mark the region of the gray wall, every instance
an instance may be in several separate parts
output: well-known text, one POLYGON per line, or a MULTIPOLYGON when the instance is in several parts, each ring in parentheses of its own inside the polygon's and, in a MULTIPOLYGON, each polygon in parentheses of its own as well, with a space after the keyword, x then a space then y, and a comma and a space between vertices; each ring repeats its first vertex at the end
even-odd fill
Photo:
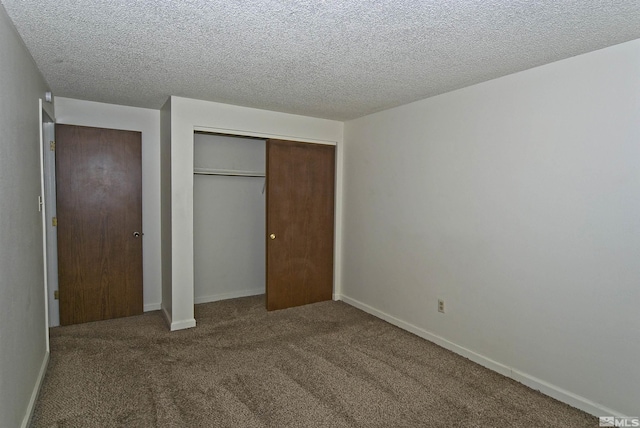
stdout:
POLYGON ((345 124, 345 154, 343 294, 348 300, 534 387, 593 412, 614 411, 635 416, 640 412, 640 353, 638 304, 640 297, 640 39, 350 121, 345 124), (437 313, 437 299, 445 299, 447 313, 437 313))
POLYGON ((169 324, 171 324, 173 299, 172 288, 172 252, 171 207, 172 203, 171 196, 171 128, 171 98, 169 98, 161 109, 160 116, 160 152, 161 174, 160 178, 161 200, 161 207, 160 211, 161 223, 161 254, 162 264, 161 293, 162 299, 161 308, 169 324))
POLYGON ((0 427, 19 427, 28 415, 30 403, 42 369, 47 358, 42 230, 42 220, 37 203, 37 198, 41 193, 40 175, 39 108, 39 98, 43 98, 47 87, 33 61, 13 27, 4 9, 0 7, 0 230, 0 427))

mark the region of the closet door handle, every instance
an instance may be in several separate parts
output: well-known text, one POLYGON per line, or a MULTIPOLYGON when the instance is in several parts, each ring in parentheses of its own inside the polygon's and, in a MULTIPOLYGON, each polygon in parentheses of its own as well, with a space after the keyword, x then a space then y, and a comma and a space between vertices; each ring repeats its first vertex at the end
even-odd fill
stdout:
POLYGON ((133 236, 136 238, 140 237, 141 233, 140 235, 140 232, 136 232, 138 231, 134 232, 133 231, 133 236))
POLYGON ((271 235, 269 236, 271 240, 275 240, 276 239, 276 235, 272 233, 273 234, 269 234, 271 235))

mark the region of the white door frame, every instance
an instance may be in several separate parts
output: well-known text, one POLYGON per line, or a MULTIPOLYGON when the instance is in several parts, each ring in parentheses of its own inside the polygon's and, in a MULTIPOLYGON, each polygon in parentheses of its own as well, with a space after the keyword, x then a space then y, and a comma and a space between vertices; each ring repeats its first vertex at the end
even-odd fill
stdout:
POLYGON ((50 150, 50 143, 55 140, 55 121, 42 109, 42 99, 40 103, 41 121, 40 141, 41 147, 41 181, 43 200, 43 231, 46 303, 45 310, 48 327, 59 326, 59 304, 53 295, 58 289, 57 239, 57 231, 51 221, 56 215, 56 192, 55 169, 55 151, 50 150))

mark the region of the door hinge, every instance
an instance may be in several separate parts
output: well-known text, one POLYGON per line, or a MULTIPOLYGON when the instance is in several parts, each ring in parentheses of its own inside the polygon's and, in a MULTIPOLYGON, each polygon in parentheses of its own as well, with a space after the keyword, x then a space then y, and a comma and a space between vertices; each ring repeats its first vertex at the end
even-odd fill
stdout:
POLYGON ((59 290, 55 290, 54 293, 54 298, 55 300, 59 300, 59 290))
POLYGON ((50 141, 50 151, 55 151, 55 147, 56 145, 55 141, 50 141))
POLYGON ((57 227, 58 223, 58 221, 57 217, 53 217, 52 220, 52 225, 53 227, 57 227))

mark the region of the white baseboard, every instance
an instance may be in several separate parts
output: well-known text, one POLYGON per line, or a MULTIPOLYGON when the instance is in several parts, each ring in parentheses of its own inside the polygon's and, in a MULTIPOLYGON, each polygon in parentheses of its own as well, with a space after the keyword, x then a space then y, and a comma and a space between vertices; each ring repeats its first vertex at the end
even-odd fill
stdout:
POLYGON ((155 303, 151 304, 145 304, 143 308, 143 312, 147 312, 159 310, 161 309, 161 303, 155 303))
POLYGON ((171 331, 175 331, 190 328, 196 327, 196 321, 194 318, 183 320, 177 321, 173 321, 171 315, 163 305, 161 308, 161 312, 170 330, 171 331))
MULTIPOLYGON (((198 304, 207 303, 230 299, 265 294, 264 286, 259 288, 256 288, 216 294, 204 296, 194 297, 194 304, 198 304)), ((195 327, 195 319, 189 320, 178 322, 174 322, 170 323, 171 331, 188 328, 195 327)))
POLYGON ((161 305, 161 312, 165 321, 166 322, 168 327, 171 327, 172 322, 172 318, 171 316, 165 307, 161 305))
POLYGON ((175 331, 185 329, 192 328, 196 326, 196 322, 195 318, 185 320, 177 321, 171 323, 170 328, 171 331, 175 331))
POLYGON ((245 297, 263 294, 266 292, 263 286, 259 288, 255 288, 236 291, 196 297, 194 299, 194 304, 208 303, 217 301, 230 299, 242 297, 245 297))
POLYGON ((553 398, 595 416, 610 416, 625 417, 625 415, 589 400, 583 397, 565 390, 545 381, 524 373, 449 341, 446 339, 414 325, 406 322, 350 297, 342 295, 337 295, 333 297, 386 321, 402 329, 410 332, 492 370, 512 379, 553 398))
POLYGON ((571 392, 558 387, 545 381, 514 369, 512 369, 512 373, 509 377, 525 385, 557 400, 596 416, 602 416, 629 417, 619 412, 594 402, 571 392))
POLYGON ((31 421, 35 407, 36 402, 45 377, 49 361, 50 352, 46 350, 43 360, 35 385, 28 404, 27 410, 23 419, 21 426, 21 428, 27 428, 31 421))

